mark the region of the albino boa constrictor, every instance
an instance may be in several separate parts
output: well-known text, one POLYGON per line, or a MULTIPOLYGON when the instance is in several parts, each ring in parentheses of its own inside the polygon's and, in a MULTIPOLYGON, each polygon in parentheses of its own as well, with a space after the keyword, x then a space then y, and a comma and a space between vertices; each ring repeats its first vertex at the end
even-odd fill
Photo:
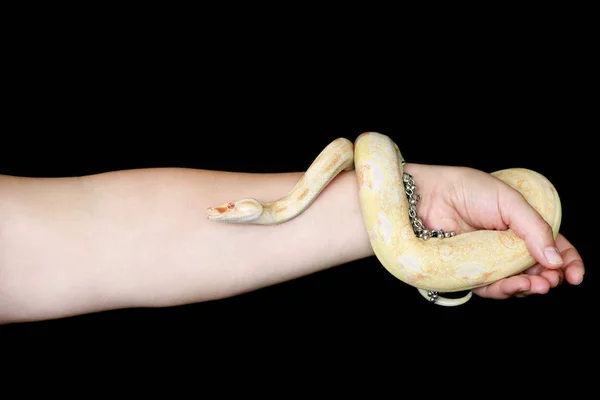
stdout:
MULTIPOLYGON (((360 135, 353 144, 348 139, 338 138, 328 145, 318 156, 294 187, 284 196, 277 201, 266 203, 250 197, 206 209, 207 217, 213 221, 256 224, 279 224, 294 218, 305 210, 336 175, 343 171, 355 168, 359 187, 359 197, 364 222, 374 253, 383 266, 394 276, 407 284, 417 288, 424 297, 429 298, 432 292, 453 292, 469 290, 521 272, 536 263, 528 251, 524 241, 511 231, 479 230, 441 239, 422 240, 415 235, 409 216, 409 203, 404 190, 403 175, 404 160, 397 145, 388 136, 375 132, 367 132, 360 135)), ((543 176, 536 172, 521 168, 512 168, 491 173, 520 192, 524 197, 551 226, 555 237, 558 233, 562 215, 561 203, 555 187, 543 176)), ((467 295, 458 299, 439 297, 435 300, 438 305, 452 306, 462 304, 471 298, 470 290, 467 295)))

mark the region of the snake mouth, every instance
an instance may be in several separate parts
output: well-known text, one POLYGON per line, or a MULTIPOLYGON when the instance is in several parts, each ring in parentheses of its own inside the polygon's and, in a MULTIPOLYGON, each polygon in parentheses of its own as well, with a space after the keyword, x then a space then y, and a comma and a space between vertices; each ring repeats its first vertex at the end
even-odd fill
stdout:
POLYGON ((206 207, 205 213, 208 219, 213 219, 218 217, 221 216, 222 213, 217 209, 219 208, 212 207, 208 207, 207 209, 206 207))

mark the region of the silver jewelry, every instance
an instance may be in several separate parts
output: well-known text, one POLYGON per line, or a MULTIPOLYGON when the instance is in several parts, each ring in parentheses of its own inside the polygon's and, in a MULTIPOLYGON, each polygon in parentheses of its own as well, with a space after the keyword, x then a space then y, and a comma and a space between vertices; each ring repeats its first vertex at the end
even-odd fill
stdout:
MULTIPOLYGON (((437 238, 441 239, 456 236, 454 231, 447 232, 443 230, 430 230, 426 228, 417 214, 417 203, 420 199, 420 195, 416 194, 416 186, 413 177, 404 171, 403 176, 403 181, 405 188, 405 190, 409 204, 409 216, 415 235, 424 240, 428 240, 431 238, 437 238)), ((435 302, 439 296, 439 292, 435 291, 428 291, 428 297, 431 302, 435 302)))

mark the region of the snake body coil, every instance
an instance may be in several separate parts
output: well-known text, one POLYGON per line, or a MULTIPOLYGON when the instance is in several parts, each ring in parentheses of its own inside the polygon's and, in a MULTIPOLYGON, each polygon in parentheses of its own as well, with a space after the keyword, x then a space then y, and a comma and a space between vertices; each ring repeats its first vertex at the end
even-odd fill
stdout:
MULTIPOLYGON (((289 193, 276 202, 266 203, 251 198, 243 199, 207 209, 208 218, 215 221, 262 224, 278 224, 295 217, 305 210, 334 177, 343 170, 355 168, 359 189, 359 198, 364 222, 374 253, 382 265, 396 278, 418 289, 424 297, 429 297, 427 292, 453 292, 469 290, 492 283, 500 279, 517 274, 534 265, 535 261, 526 248, 525 242, 509 229, 504 231, 480 230, 438 240, 432 239, 425 241, 415 235, 409 216, 409 204, 405 194, 403 180, 403 158, 397 145, 387 136, 374 132, 360 134, 354 144, 345 138, 337 138, 322 151, 299 181, 289 193)), ((556 189, 545 177, 534 171, 521 168, 513 168, 497 171, 491 174, 517 190, 550 225, 556 238, 561 222, 562 212, 560 200, 556 189)), ((470 298, 470 294, 460 299, 447 299, 436 295, 436 304, 451 306, 462 304, 470 298)))

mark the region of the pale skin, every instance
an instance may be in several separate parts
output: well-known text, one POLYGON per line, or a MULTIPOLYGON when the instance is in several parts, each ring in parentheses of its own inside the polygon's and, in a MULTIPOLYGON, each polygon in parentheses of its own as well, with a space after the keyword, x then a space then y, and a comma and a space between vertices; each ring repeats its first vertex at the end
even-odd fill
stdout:
MULTIPOLYGON (((271 226, 225 224, 209 221, 205 214, 206 207, 249 196, 272 201, 284 195, 300 179, 301 173, 252 174, 186 169, 142 169, 113 172, 76 178, 31 178, 0 176, 0 324, 58 318, 113 309, 136 307, 165 307, 226 298, 374 255, 364 228, 357 193, 355 171, 341 172, 301 216, 280 225, 271 226)), ((481 297, 495 299, 543 294, 564 282, 574 285, 581 283, 585 270, 582 259, 571 243, 562 234, 554 241, 547 225, 514 190, 486 173, 468 168, 405 164, 405 171, 414 176, 421 197, 418 212, 427 226, 459 233, 477 229, 514 229, 525 241, 538 263, 524 273, 474 290, 481 297), (557 265, 548 261, 543 250, 555 246, 562 257, 557 265)))

